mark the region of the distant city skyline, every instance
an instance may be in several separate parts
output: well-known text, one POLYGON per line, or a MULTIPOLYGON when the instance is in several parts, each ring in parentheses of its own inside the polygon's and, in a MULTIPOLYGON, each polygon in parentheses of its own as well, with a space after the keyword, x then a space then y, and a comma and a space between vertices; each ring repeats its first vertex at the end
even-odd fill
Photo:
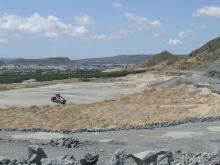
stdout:
POLYGON ((9 0, 1 0, 0 5, 0 58, 39 58, 62 57, 68 57, 72 59, 77 59, 103 57, 119 55, 140 54, 152 54, 167 50, 176 54, 187 54, 214 38, 220 36, 220 0, 203 0, 183 1, 171 0, 167 1, 159 0, 140 0, 136 1, 132 0, 69 0, 59 1, 61 0, 21 0, 17 1, 9 0))

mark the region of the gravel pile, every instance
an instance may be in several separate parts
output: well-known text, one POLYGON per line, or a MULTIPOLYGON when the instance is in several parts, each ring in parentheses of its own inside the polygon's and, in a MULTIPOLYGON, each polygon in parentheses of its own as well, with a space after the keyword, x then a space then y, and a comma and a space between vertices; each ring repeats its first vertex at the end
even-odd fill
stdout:
MULTIPOLYGON (((150 152, 143 155, 141 157, 136 154, 131 154, 127 153, 123 150, 117 150, 113 155, 110 160, 106 160, 106 165, 220 165, 220 152, 216 152, 198 153, 187 153, 180 151, 174 152, 168 151, 150 152)), ((99 165, 99 155, 93 155, 89 153, 83 156, 80 160, 76 160, 73 155, 67 155, 57 158, 48 158, 46 154, 43 149, 36 145, 28 146, 28 158, 20 160, 18 159, 11 159, 5 158, 0 156, 0 165, 27 165, 31 164, 36 165, 99 165)))
POLYGON ((179 151, 175 153, 175 158, 171 165, 181 164, 198 165, 219 165, 220 163, 220 152, 216 152, 210 153, 211 152, 197 153, 186 153, 179 151))
POLYGON ((72 148, 76 148, 78 147, 80 143, 77 139, 73 138, 63 138, 56 140, 52 140, 50 141, 50 145, 55 146, 61 147, 72 148))

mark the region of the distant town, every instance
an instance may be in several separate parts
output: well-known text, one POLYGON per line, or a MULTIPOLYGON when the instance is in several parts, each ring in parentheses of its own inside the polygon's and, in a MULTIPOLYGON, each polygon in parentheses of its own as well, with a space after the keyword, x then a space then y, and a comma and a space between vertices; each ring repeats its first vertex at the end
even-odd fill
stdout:
POLYGON ((90 59, 74 60, 70 60, 69 58, 63 57, 52 58, 42 59, 0 59, 0 74, 6 73, 9 72, 17 72, 25 74, 26 73, 38 73, 42 74, 53 73, 65 73, 83 70, 88 70, 103 71, 107 69, 113 69, 117 68, 124 69, 131 68, 138 64, 140 64, 144 61, 150 57, 150 55, 122 55, 118 56, 109 57, 97 58, 90 59))

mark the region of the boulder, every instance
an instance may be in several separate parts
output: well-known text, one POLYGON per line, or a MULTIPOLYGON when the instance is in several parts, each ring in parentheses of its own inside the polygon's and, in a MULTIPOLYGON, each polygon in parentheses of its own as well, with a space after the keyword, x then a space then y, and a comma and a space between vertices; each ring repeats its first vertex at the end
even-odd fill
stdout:
POLYGON ((136 155, 132 155, 133 159, 135 160, 137 164, 145 165, 152 164, 165 165, 170 164, 171 161, 173 161, 173 153, 169 151, 160 151, 158 152, 146 152, 146 154, 145 155, 141 157, 137 157, 136 155))
POLYGON ((113 155, 110 161, 109 165, 134 165, 137 163, 132 159, 131 154, 127 154, 124 150, 117 150, 113 155))
POLYGON ((27 160, 28 164, 32 164, 41 165, 41 159, 43 158, 47 158, 47 156, 43 149, 36 145, 32 145, 28 147, 28 158, 27 160))
POLYGON ((53 146, 63 147, 72 148, 77 148, 79 145, 79 141, 77 139, 73 138, 61 138, 63 139, 59 139, 55 141, 53 140, 50 141, 50 144, 53 146))
POLYGON ((26 160, 24 160, 14 159, 13 161, 12 159, 8 165, 27 165, 27 164, 26 160))
POLYGON ((41 164, 44 165, 75 165, 76 161, 76 159, 71 155, 65 155, 67 156, 63 156, 55 159, 49 158, 44 158, 41 160, 41 164))
POLYGON ((10 159, 5 157, 0 156, 0 164, 4 164, 3 165, 5 164, 6 165, 10 163, 10 159))
POLYGON ((99 158, 99 155, 86 154, 84 157, 84 158, 81 159, 80 162, 81 165, 95 165, 97 162, 99 158))
POLYGON ((41 160, 41 165, 59 165, 62 163, 57 160, 58 159, 50 158, 44 158, 42 159, 41 160))
POLYGON ((160 155, 159 155, 157 159, 157 164, 160 165, 169 165, 170 161, 169 163, 169 158, 164 154, 160 155))

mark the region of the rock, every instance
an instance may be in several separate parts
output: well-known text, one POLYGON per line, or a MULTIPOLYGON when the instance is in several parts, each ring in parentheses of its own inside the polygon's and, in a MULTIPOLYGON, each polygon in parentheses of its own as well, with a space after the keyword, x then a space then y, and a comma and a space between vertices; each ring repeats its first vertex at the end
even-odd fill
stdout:
MULTIPOLYGON (((183 164, 194 165, 220 165, 220 152, 192 152, 194 153, 188 152, 183 152, 180 150, 175 152, 165 151, 161 151, 155 152, 147 151, 132 155, 133 154, 128 154, 123 150, 117 150, 112 157, 108 165, 166 165, 179 165, 183 164)), ((99 158, 99 155, 86 154, 83 158, 77 161, 72 155, 68 155, 57 158, 48 158, 43 149, 36 145, 28 146, 28 159, 24 160, 14 159, 10 159, 0 156, 0 165, 57 165, 88 165, 105 164, 106 160, 102 160, 98 162, 99 158)))
POLYGON ((27 162, 25 160, 21 160, 15 159, 11 161, 8 165, 27 165, 27 162))
POLYGON ((169 163, 169 159, 166 155, 162 154, 163 155, 159 155, 157 159, 157 164, 160 165, 169 165, 170 161, 169 163))
POLYGON ((6 165, 10 163, 10 159, 8 158, 7 158, 0 156, 0 164, 6 165))
POLYGON ((136 163, 132 158, 131 154, 127 154, 124 150, 117 150, 113 155, 110 161, 109 165, 135 165, 136 163))
POLYGON ((132 156, 136 162, 138 164, 147 165, 153 163, 153 164, 164 165, 170 164, 171 161, 173 161, 173 153, 169 151, 160 151, 158 152, 146 152, 146 155, 142 157, 137 157, 136 155, 132 155, 132 156))
POLYGON ((99 155, 86 154, 84 157, 84 158, 81 159, 80 162, 81 165, 95 165, 97 162, 99 158, 99 155))
POLYGON ((37 165, 41 165, 41 159, 43 158, 47 158, 47 156, 43 149, 36 145, 32 145, 28 147, 28 158, 27 160, 28 164, 32 164, 32 163, 37 165))
POLYGON ((50 144, 53 146, 65 147, 70 148, 77 148, 79 145, 79 141, 77 139, 73 138, 61 138, 63 139, 59 139, 55 141, 53 140, 50 141, 50 144))
POLYGON ((49 158, 45 158, 41 160, 41 164, 44 165, 75 165, 76 161, 74 157, 70 155, 65 155, 67 156, 63 156, 56 159, 49 158))
POLYGON ((57 160, 58 159, 48 158, 44 158, 42 159, 41 160, 41 165, 58 165, 62 163, 57 160))
POLYGON ((64 146, 65 144, 65 140, 63 139, 57 139, 59 140, 55 141, 55 145, 59 146, 60 147, 64 146))
POLYGON ((216 165, 220 164, 220 155, 217 153, 206 152, 202 153, 180 153, 176 152, 175 157, 175 159, 172 163, 171 161, 171 165, 181 164, 198 165, 216 165))

